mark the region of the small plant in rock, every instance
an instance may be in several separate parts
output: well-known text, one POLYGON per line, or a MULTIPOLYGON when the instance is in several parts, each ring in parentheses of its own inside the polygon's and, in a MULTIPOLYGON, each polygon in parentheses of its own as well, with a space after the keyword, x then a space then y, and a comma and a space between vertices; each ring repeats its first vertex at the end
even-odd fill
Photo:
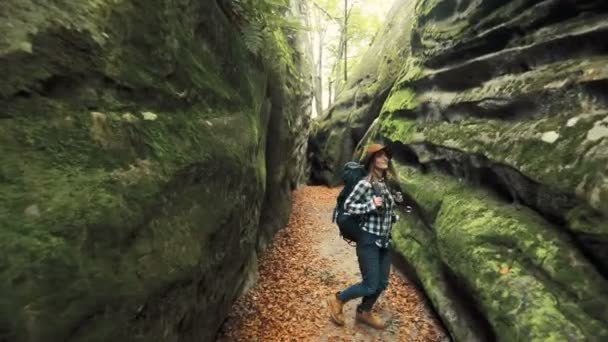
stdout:
POLYGON ((238 26, 245 44, 249 51, 256 55, 258 55, 267 48, 271 48, 271 44, 276 38, 274 33, 280 30, 290 36, 294 32, 305 28, 297 19, 288 16, 289 4, 288 0, 234 0, 229 3, 231 8, 232 16, 238 26))

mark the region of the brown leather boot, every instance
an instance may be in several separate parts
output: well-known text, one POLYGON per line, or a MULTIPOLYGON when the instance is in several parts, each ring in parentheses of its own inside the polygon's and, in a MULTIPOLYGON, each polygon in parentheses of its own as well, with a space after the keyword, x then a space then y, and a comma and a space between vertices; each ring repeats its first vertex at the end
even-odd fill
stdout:
POLYGON ((341 326, 345 324, 343 312, 343 307, 344 303, 338 299, 338 293, 331 295, 327 300, 328 307, 331 319, 337 324, 341 326))
POLYGON ((361 311, 357 310, 356 316, 356 320, 360 322, 364 323, 376 329, 382 329, 386 328, 387 325, 381 317, 376 314, 371 312, 372 311, 361 311))

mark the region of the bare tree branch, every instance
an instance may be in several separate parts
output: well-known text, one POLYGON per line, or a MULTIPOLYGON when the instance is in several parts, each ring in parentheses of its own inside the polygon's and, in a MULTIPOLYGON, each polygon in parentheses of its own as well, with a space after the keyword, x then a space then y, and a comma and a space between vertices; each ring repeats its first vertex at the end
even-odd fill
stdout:
POLYGON ((341 23, 341 19, 333 16, 326 10, 315 2, 316 1, 310 1, 311 3, 326 15, 326 16, 335 21, 341 23))

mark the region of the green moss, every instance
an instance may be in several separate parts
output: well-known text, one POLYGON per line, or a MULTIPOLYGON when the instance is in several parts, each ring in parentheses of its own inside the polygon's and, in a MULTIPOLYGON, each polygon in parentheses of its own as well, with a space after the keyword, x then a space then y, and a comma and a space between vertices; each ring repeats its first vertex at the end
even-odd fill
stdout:
POLYGON ((417 130, 416 126, 413 122, 409 121, 396 119, 391 116, 387 117, 383 117, 384 119, 381 123, 378 130, 378 134, 380 134, 384 137, 393 141, 402 141, 407 139, 409 141, 412 139, 417 130))
POLYGON ((608 232, 608 220, 607 220, 595 210, 593 210, 588 206, 584 205, 580 205, 568 211, 566 216, 570 227, 572 230, 578 233, 588 234, 596 236, 600 239, 606 239, 606 232, 608 232))
POLYGON ((583 186, 579 191, 584 189, 587 198, 593 207, 600 208, 602 204, 592 201, 592 183, 597 187, 601 182, 601 170, 606 161, 602 156, 580 157, 596 143, 586 140, 587 133, 597 120, 603 118, 603 114, 583 116, 574 127, 566 127, 570 115, 556 115, 551 118, 540 118, 513 124, 505 121, 468 119, 460 121, 456 124, 444 122, 429 122, 422 126, 413 120, 392 116, 384 116, 381 126, 380 134, 389 139, 407 144, 421 142, 425 142, 456 149, 472 154, 480 153, 496 162, 512 165, 529 177, 541 183, 552 186, 559 191, 571 192, 583 186), (541 140, 542 134, 553 130, 560 135, 557 141, 551 144, 541 140), (584 179, 584 185, 579 184, 584 179))
POLYGON ((463 32, 470 27, 470 20, 461 19, 454 22, 443 23, 433 26, 425 25, 424 27, 420 28, 421 42, 425 48, 430 51, 434 49, 439 50, 445 46, 446 42, 453 43, 454 40, 462 36, 463 32))
POLYGON ((543 339, 583 338, 587 336, 607 336, 608 332, 601 322, 608 316, 605 306, 608 301, 605 281, 571 243, 569 239, 532 212, 525 209, 518 209, 501 203, 488 194, 441 176, 424 176, 404 168, 398 168, 402 184, 435 219, 436 244, 442 259, 460 278, 465 280, 499 337, 518 339, 543 339))
MULTIPOLYGON (((215 2, 154 0, 144 4, 150 10, 141 12, 142 1, 91 1, 81 3, 59 0, 41 8, 33 1, 10 1, 4 7, 11 11, 9 35, 0 35, 0 58, 7 63, 7 81, 0 85, 0 104, 4 110, 0 132, 0 245, 5 254, 0 272, 0 335, 13 341, 43 341, 71 339, 108 340, 154 339, 177 326, 179 321, 195 304, 223 311, 237 295, 245 272, 221 268, 220 263, 243 264, 254 250, 266 184, 266 146, 270 95, 276 96, 281 129, 290 132, 303 130, 301 100, 306 87, 298 69, 299 57, 284 32, 277 29, 263 59, 277 62, 264 66, 246 50, 239 33, 215 2), (208 274, 215 274, 208 287, 193 303, 191 293, 179 287, 200 281, 208 274), (15 47, 31 44, 32 50, 16 52, 15 47), (172 317, 157 315, 168 307, 172 317), (268 95, 270 81, 278 91, 268 95), (10 97, 20 91, 25 96, 10 97)), ((222 321, 220 315, 204 322, 203 332, 212 335, 222 321)), ((280 140, 290 157, 293 140, 280 140)), ((287 172, 281 174, 281 182, 294 181, 287 172)), ((286 157, 278 156, 275 161, 287 163, 286 157)), ((282 208, 280 218, 284 221, 287 210, 282 208)))
POLYGON ((386 101, 383 106, 382 112, 387 112, 404 111, 411 110, 415 109, 418 105, 415 92, 409 88, 403 88, 391 93, 386 101))
MULTIPOLYGON (((591 142, 586 137, 588 130, 607 113, 593 108, 584 97, 563 102, 559 112, 543 118, 535 117, 522 121, 500 120, 481 120, 470 118, 451 123, 441 122, 416 122, 416 135, 410 130, 404 130, 399 138, 395 130, 389 130, 388 138, 406 143, 425 142, 461 150, 470 154, 479 153, 498 162, 513 166, 534 180, 565 192, 576 192, 596 209, 605 213, 608 208, 600 198, 608 197, 607 189, 603 184, 602 165, 606 163, 606 157, 597 151, 605 147, 605 143, 591 142), (560 136, 554 144, 542 141, 542 134, 553 131, 560 136), (583 119, 571 128, 565 124, 574 114, 583 119)), ((443 91, 439 89, 403 96, 399 92, 403 89, 416 89, 416 83, 422 79, 424 84, 433 84, 434 77, 444 77, 451 70, 441 69, 436 71, 422 68, 422 62, 431 55, 433 51, 426 51, 424 56, 408 58, 401 71, 401 76, 391 92, 402 96, 391 97, 385 104, 385 111, 420 116, 425 115, 427 104, 453 112, 459 105, 484 107, 483 102, 497 98, 523 98, 548 92, 556 92, 567 84, 585 84, 606 78, 605 57, 574 59, 547 64, 516 76, 508 75, 493 78, 479 86, 456 92, 443 91)), ((420 2, 417 9, 424 12, 447 2, 420 2)), ((506 12, 521 7, 522 2, 505 5, 506 12)), ((423 30, 435 30, 443 24, 434 22, 432 26, 424 24, 423 30)), ((387 116, 389 120, 408 120, 387 116)), ((463 112, 455 116, 468 116, 463 112)), ((411 127, 411 123, 402 126, 411 127)))
POLYGON ((446 1, 442 0, 424 0, 422 1, 417 2, 416 8, 416 12, 419 17, 421 17, 425 16, 429 14, 440 4, 446 1))
POLYGON ((395 225, 392 233, 395 250, 404 257, 415 270, 415 274, 422 284, 425 293, 435 309, 440 314, 443 324, 447 327, 454 339, 465 341, 478 340, 480 333, 473 328, 469 319, 474 319, 468 317, 469 313, 463 312, 458 303, 458 299, 451 297, 451 280, 445 277, 445 270, 435 243, 435 238, 419 219, 407 213, 400 213, 400 219, 395 225))
MULTIPOLYGON (((224 171, 220 174, 212 170, 247 170, 247 166, 257 160, 256 165, 264 167, 264 153, 251 154, 257 144, 247 115, 239 113, 213 118, 195 111, 182 113, 157 112, 158 118, 152 121, 125 122, 108 113, 103 131, 109 136, 109 146, 91 138, 90 132, 76 124, 72 130, 64 130, 62 139, 56 139, 55 131, 33 121, 28 123, 17 121, 14 129, 23 145, 14 150, 4 147, 0 201, 1 215, 0 247, 7 253, 6 267, 1 270, 2 286, 13 300, 0 307, 0 317, 12 316, 15 323, 14 331, 22 331, 27 323, 35 326, 37 330, 27 332, 32 339, 63 339, 80 319, 100 310, 100 306, 134 305, 179 278, 190 276, 205 256, 201 254, 206 240, 238 206, 242 214, 254 216, 262 203, 254 201, 234 207, 245 198, 258 198, 265 182, 264 168, 248 173, 224 171), (194 163, 217 166, 199 170, 193 174, 183 174, 184 180, 172 178, 194 163), (194 185, 179 185, 190 177, 202 177, 215 180, 194 185), (230 140, 226 138, 235 129, 239 129, 238 138, 230 140), (213 131, 205 121, 214 122, 213 131), (38 313, 32 318, 28 309, 38 313)), ((83 124, 89 120, 90 114, 80 114, 83 124)))
POLYGON ((460 39, 465 31, 471 26, 471 20, 469 16, 458 15, 456 8, 460 5, 451 1, 436 0, 417 1, 416 9, 417 23, 416 21, 415 29, 420 37, 420 41, 424 47, 427 54, 432 53, 434 49, 441 50, 446 44, 453 44, 455 40, 460 39), (432 25, 427 24, 432 21, 432 25))
POLYGON ((407 59, 400 70, 400 74, 393 88, 400 88, 408 86, 412 82, 416 81, 422 78, 426 73, 419 59, 412 56, 407 59))

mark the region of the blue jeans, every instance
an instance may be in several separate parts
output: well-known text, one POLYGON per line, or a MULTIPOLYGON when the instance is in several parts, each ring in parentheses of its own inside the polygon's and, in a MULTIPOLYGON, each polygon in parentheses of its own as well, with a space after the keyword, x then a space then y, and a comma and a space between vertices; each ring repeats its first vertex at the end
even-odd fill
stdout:
POLYGON ((363 231, 357 243, 356 249, 359 265, 363 280, 361 282, 351 286, 338 294, 338 299, 344 302, 357 298, 363 297, 361 304, 357 308, 358 311, 370 311, 382 292, 388 287, 390 268, 391 263, 389 249, 381 248, 377 246, 375 242, 379 237, 367 232, 363 231))

